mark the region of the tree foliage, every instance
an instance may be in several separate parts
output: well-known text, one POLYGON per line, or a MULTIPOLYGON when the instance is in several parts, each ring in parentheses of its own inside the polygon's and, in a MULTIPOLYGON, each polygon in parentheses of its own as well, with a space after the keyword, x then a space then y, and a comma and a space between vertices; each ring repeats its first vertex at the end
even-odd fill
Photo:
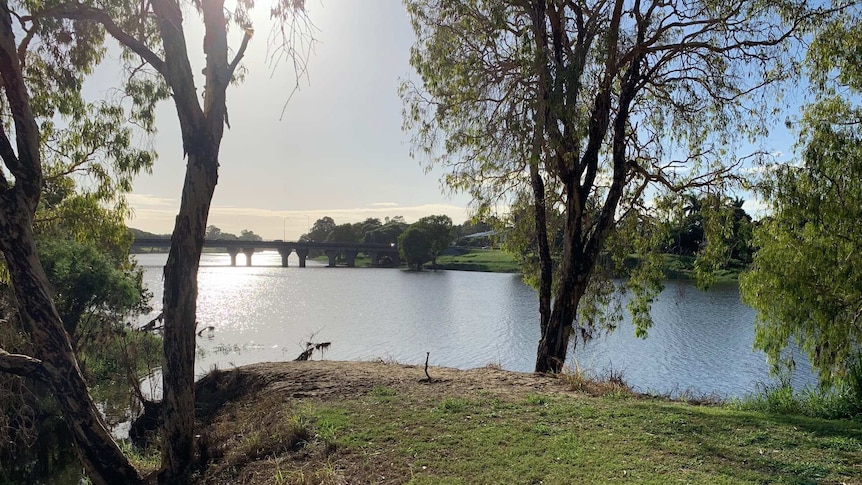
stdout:
POLYGON ((859 366, 862 353, 862 236, 859 229, 862 224, 862 134, 857 127, 852 129, 823 126, 815 130, 804 149, 802 167, 788 165, 777 167, 769 182, 769 199, 774 205, 774 211, 755 232, 758 249, 751 272, 742 276, 741 286, 745 300, 759 311, 755 345, 766 352, 775 365, 782 363, 783 352, 791 339, 808 354, 810 362, 818 369, 821 383, 828 386, 843 380, 853 366, 859 366))
POLYGON ((299 240, 317 242, 325 242, 331 232, 332 232, 336 225, 335 221, 330 217, 327 216, 316 220, 309 233, 302 236, 299 240))
POLYGON ((360 236, 358 230, 360 229, 355 224, 346 223, 334 226, 331 232, 327 235, 326 242, 339 242, 354 243, 359 242, 360 236))
POLYGON ((428 237, 430 245, 429 249, 432 265, 436 270, 436 259, 442 252, 448 248, 452 241, 452 221, 450 217, 445 215, 430 215, 419 219, 415 224, 415 226, 422 229, 428 237))
MULTIPOLYGON (((652 227, 658 224, 657 215, 646 202, 647 197, 719 186, 740 162, 733 148, 765 132, 770 117, 779 110, 780 91, 769 89, 796 72, 792 52, 803 33, 801 28, 818 17, 804 2, 750 2, 745 0, 680 2, 607 0, 560 2, 516 0, 493 2, 480 0, 409 0, 407 4, 417 39, 410 58, 421 78, 421 85, 403 84, 405 127, 413 133, 415 152, 448 169, 444 182, 452 189, 471 193, 481 213, 497 205, 519 204, 530 212, 535 243, 541 336, 536 362, 537 371, 558 371, 563 367, 572 335, 592 336, 595 304, 586 302, 605 302, 614 287, 595 277, 601 254, 612 240, 631 239, 626 243, 654 255, 639 260, 653 263, 662 239, 652 227), (552 255, 557 236, 554 218, 561 220, 561 243, 558 262, 552 255), (578 333, 571 324, 578 318, 578 333)), ((629 308, 641 334, 650 326, 649 304, 660 288, 655 279, 633 277, 627 282, 635 295, 629 308)), ((659 275, 652 266, 636 271, 636 275, 659 275)))
POLYGON ((142 284, 143 273, 140 268, 129 267, 127 263, 113 260, 109 255, 91 246, 68 240, 54 239, 42 242, 39 247, 40 256, 44 263, 46 272, 56 291, 54 301, 67 332, 71 338, 74 348, 82 340, 111 330, 118 324, 123 325, 124 319, 149 312, 149 293, 142 284))
POLYGON ((317 220, 309 233, 300 236, 300 241, 327 242, 341 242, 379 244, 393 244, 397 242, 399 236, 408 226, 401 216, 396 216, 392 218, 386 218, 385 222, 381 222, 379 218, 368 218, 362 221, 354 223, 337 224, 332 218, 327 216, 317 220))
POLYGON ((422 269, 422 265, 432 260, 432 241, 427 232, 421 227, 415 225, 411 226, 399 236, 398 241, 399 252, 408 265, 418 271, 422 269))
POLYGON ((694 262, 693 267, 686 269, 694 269, 702 287, 709 286, 717 270, 744 269, 751 263, 754 250, 752 233, 754 226, 752 218, 742 207, 744 201, 739 198, 731 198, 715 194, 710 194, 699 197, 693 194, 687 194, 682 200, 667 200, 658 203, 666 204, 663 224, 667 232, 666 239, 662 246, 662 251, 669 254, 691 257, 694 262))
POLYGON ((755 242, 758 247, 752 271, 742 277, 741 284, 744 299, 759 311, 755 346, 765 351, 776 368, 793 361, 785 352, 791 340, 808 355, 809 360, 818 371, 820 383, 826 387, 836 384, 850 387, 862 408, 862 257, 862 233, 858 230, 862 222, 862 108, 853 104, 862 90, 862 75, 856 54, 862 49, 862 32, 858 27, 862 19, 858 8, 846 12, 817 31, 807 57, 812 84, 817 88, 817 99, 805 109, 801 122, 801 163, 772 166, 758 188, 772 207, 772 213, 755 232, 755 242))

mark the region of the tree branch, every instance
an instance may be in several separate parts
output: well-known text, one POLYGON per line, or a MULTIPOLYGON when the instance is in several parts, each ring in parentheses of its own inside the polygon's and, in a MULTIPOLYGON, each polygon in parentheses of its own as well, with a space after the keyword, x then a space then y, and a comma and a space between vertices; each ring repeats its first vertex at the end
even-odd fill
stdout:
POLYGON ((26 355, 20 354, 12 354, 4 350, 0 349, 0 372, 5 372, 21 376, 35 378, 40 380, 47 381, 47 373, 42 361, 26 355))
POLYGON ((228 67, 228 78, 231 79, 240 61, 243 57, 246 50, 249 42, 253 36, 254 30, 248 27, 245 31, 240 47, 236 54, 234 58, 230 63, 228 67))
POLYGON ((29 45, 39 29, 39 23, 37 19, 34 19, 29 29, 26 28, 26 22, 17 15, 22 30, 26 32, 26 34, 24 38, 18 46, 17 53, 18 51, 19 62, 23 68, 26 64, 26 56, 29 45))
POLYGON ((18 170, 19 161, 16 155, 4 127, 0 122, 0 156, 5 164, 13 173, 18 170))
POLYGON ((22 20, 34 20, 40 17, 49 17, 64 18, 72 20, 89 20, 101 24, 114 38, 144 59, 160 73, 166 75, 164 61, 141 41, 122 30, 104 10, 77 3, 73 4, 64 4, 35 13, 32 17, 22 17, 22 20))
POLYGON ((10 141, 4 131, 0 145, 0 155, 16 180, 15 188, 24 197, 22 209, 28 210, 31 216, 35 211, 39 201, 42 181, 40 143, 40 133, 30 103, 29 95, 19 59, 15 39, 15 32, 12 26, 11 14, 6 0, 0 0, 0 76, 3 84, 5 97, 8 102, 8 109, 14 123, 17 151, 17 157, 6 158, 12 151, 10 141))

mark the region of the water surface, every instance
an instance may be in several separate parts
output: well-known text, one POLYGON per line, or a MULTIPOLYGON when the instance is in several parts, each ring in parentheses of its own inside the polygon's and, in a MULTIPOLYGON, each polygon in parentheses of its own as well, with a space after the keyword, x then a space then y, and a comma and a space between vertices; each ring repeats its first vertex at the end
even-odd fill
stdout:
MULTIPOLYGON (((254 266, 230 267, 228 254, 208 253, 202 256, 199 278, 198 325, 214 326, 216 330, 199 338, 198 373, 204 373, 213 366, 224 368, 257 362, 292 360, 303 350, 305 341, 333 343, 324 358, 336 360, 391 360, 411 364, 422 364, 428 351, 432 364, 468 369, 497 363, 507 370, 532 371, 539 334, 537 292, 523 284, 519 275, 452 271, 413 272, 396 269, 364 268, 328 268, 309 260, 307 268, 299 268, 294 254, 287 269, 281 267, 278 252, 261 252, 253 255, 254 266)), ((620 372, 637 390, 670 393, 687 392, 737 397, 757 390, 757 385, 770 380, 764 353, 752 350, 755 312, 740 302, 737 284, 722 284, 705 293, 686 282, 669 282, 651 311, 655 322, 647 340, 636 339, 628 319, 614 333, 601 336, 574 354, 579 366, 599 373, 620 372)), ((145 281, 160 301, 165 254, 136 255, 145 272, 145 281)), ((815 383, 809 370, 795 374, 793 384, 815 383)))

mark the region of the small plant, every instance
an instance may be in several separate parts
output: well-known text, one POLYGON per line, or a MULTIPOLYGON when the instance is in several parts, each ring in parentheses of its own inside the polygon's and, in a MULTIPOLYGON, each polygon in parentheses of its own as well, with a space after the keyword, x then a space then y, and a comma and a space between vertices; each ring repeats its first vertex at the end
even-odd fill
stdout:
POLYGON ((573 366, 567 367, 563 372, 558 375, 567 385, 572 391, 583 392, 595 396, 602 396, 609 395, 619 397, 627 396, 633 393, 631 387, 625 380, 622 372, 611 369, 605 378, 598 377, 592 372, 582 369, 575 360, 573 366))
POLYGON ((371 390, 371 395, 377 397, 391 397, 396 395, 396 391, 386 386, 376 386, 371 390))
POLYGON ((462 398, 445 398, 441 403, 438 408, 443 411, 456 413, 464 411, 469 405, 469 400, 462 398))
POLYGON ((550 400, 548 396, 541 395, 537 394, 531 394, 526 395, 525 399, 528 404, 535 405, 539 405, 544 406, 548 404, 550 400))

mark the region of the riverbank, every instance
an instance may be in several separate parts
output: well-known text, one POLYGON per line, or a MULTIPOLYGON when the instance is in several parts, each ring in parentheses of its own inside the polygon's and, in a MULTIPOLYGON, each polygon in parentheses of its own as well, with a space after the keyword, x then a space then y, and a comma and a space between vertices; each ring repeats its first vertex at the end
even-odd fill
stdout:
POLYGON ((378 362, 285 362, 256 364, 228 371, 217 371, 201 381, 198 394, 202 401, 202 445, 210 461, 197 477, 197 483, 597 483, 619 480, 648 483, 688 482, 697 483, 831 482, 862 483, 862 423, 737 411, 721 406, 699 406, 630 394, 622 386, 606 386, 593 395, 573 390, 581 381, 482 368, 465 371, 433 367, 428 370, 434 381, 428 383, 423 367, 378 362))
MULTIPOLYGON (((503 273, 520 273, 520 268, 514 256, 501 250, 493 249, 462 249, 453 252, 456 254, 442 255, 437 258, 437 270, 444 270, 469 271, 503 273)), ((371 267, 371 260, 365 255, 361 253, 355 259, 355 267, 371 267)), ((322 263, 328 263, 328 258, 324 255, 311 258, 322 263)), ((425 264, 426 269, 431 270, 431 262, 425 264)))
POLYGON ((520 272, 520 267, 516 259, 512 254, 496 249, 470 249, 460 254, 444 255, 437 258, 438 269, 466 271, 494 272, 499 273, 516 273, 520 272))

